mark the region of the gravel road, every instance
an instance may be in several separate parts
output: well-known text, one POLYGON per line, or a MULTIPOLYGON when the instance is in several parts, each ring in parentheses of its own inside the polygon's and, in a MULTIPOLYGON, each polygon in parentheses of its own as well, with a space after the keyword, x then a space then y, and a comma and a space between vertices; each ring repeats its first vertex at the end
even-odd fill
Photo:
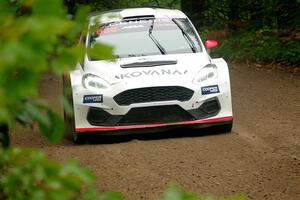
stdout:
MULTIPOLYGON (((234 115, 234 126, 231 133, 214 135, 201 131, 180 130, 173 132, 121 138, 99 138, 91 144, 75 145, 66 139, 59 144, 50 144, 41 136, 36 128, 28 129, 17 127, 13 130, 12 139, 13 146, 32 147, 41 149, 47 153, 49 157, 60 162, 70 159, 77 159, 81 165, 90 169, 97 175, 96 187, 101 191, 112 190, 122 192, 127 200, 150 199, 160 196, 169 184, 174 184, 194 193, 201 194, 228 195, 240 193, 245 194, 251 199, 275 199, 296 200, 300 199, 300 76, 276 70, 270 70, 234 64, 230 70, 231 74, 234 115)), ((56 111, 61 112, 61 107, 58 99, 61 92, 61 79, 47 75, 41 83, 41 95, 47 98, 56 111)))

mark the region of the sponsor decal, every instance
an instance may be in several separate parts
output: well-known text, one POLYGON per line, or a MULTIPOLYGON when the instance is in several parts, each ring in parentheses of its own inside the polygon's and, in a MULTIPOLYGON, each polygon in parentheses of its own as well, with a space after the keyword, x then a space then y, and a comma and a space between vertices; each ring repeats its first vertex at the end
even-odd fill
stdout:
POLYGON ((188 71, 187 70, 167 69, 162 69, 160 70, 149 70, 135 71, 118 75, 115 75, 115 78, 120 79, 130 78, 134 78, 142 76, 153 76, 170 75, 183 75, 187 74, 188 71))
POLYGON ((126 29, 139 28, 143 28, 146 26, 140 25, 133 25, 129 26, 125 26, 120 29, 126 29))
POLYGON ((103 101, 103 95, 101 94, 99 95, 84 95, 83 99, 83 103, 102 103, 103 101))
POLYGON ((98 35, 105 34, 114 33, 118 31, 116 27, 108 27, 106 28, 101 28, 96 30, 96 34, 98 35))
POLYGON ((219 89, 218 85, 211 85, 213 86, 209 86, 201 87, 201 91, 202 95, 206 95, 211 94, 218 93, 220 92, 219 89))

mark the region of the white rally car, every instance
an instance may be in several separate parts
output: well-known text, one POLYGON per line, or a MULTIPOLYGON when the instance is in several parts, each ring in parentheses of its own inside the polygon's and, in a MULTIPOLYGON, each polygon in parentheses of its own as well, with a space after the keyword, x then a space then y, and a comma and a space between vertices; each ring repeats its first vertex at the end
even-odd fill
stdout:
POLYGON ((87 48, 91 48, 98 43, 110 45, 114 48, 115 60, 99 60, 92 58, 87 54, 81 63, 68 75, 64 77, 64 85, 71 85, 71 94, 69 98, 74 110, 74 115, 70 116, 65 114, 65 121, 67 129, 73 136, 74 142, 80 142, 84 136, 92 134, 125 134, 156 131, 179 127, 197 128, 215 126, 226 132, 231 130, 233 119, 229 73, 227 64, 222 58, 212 59, 205 50, 216 46, 217 41, 209 40, 203 44, 193 25, 184 13, 178 10, 174 10, 154 8, 132 8, 128 9, 115 10, 91 17, 89 26, 90 30, 84 40, 87 48))

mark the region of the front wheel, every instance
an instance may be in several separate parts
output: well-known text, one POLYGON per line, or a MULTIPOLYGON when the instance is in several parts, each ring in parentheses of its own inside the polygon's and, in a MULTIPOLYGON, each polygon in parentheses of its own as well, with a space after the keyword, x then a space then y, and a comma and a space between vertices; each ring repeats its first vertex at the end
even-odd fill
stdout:
POLYGON ((74 117, 67 116, 69 115, 64 111, 64 118, 65 130, 67 137, 71 139, 74 143, 79 144, 83 144, 85 142, 85 138, 81 133, 77 133, 75 132, 75 128, 74 117))
POLYGON ((70 107, 73 112, 73 103, 72 91, 70 81, 65 75, 63 78, 63 95, 67 105, 64 105, 64 119, 65 131, 68 138, 72 139, 73 142, 77 144, 83 144, 85 141, 85 137, 80 133, 76 133, 75 128, 75 124, 74 115, 72 111, 70 114, 70 111, 68 112, 67 113, 66 106, 70 107))
POLYGON ((9 129, 7 124, 0 124, 0 147, 2 146, 4 148, 8 148, 9 146, 9 129))
POLYGON ((217 131, 219 133, 226 133, 231 132, 233 124, 233 121, 229 122, 231 123, 220 125, 213 127, 215 131, 217 131))

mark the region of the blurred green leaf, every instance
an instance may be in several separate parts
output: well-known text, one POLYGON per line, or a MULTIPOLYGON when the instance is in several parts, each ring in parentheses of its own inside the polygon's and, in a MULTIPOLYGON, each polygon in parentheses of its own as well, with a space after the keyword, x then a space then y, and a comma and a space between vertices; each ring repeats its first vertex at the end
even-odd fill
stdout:
POLYGON ((94 60, 107 60, 111 59, 112 60, 116 58, 113 55, 113 48, 107 45, 101 44, 102 43, 97 43, 93 45, 93 48, 88 48, 88 55, 94 60))
POLYGON ((42 15, 48 17, 64 17, 65 15, 65 11, 66 11, 63 7, 61 0, 33 0, 32 9, 34 14, 38 15, 42 15))
POLYGON ((66 9, 63 5, 62 0, 0 0, 0 38, 1 42, 0 49, 0 118, 0 122, 11 123, 19 122, 24 125, 32 125, 34 122, 38 122, 41 132, 52 142, 57 142, 64 134, 64 128, 63 123, 59 116, 49 109, 47 104, 41 105, 38 101, 38 85, 43 74, 49 71, 53 72, 59 76, 74 68, 78 60, 82 58, 85 52, 85 48, 81 45, 77 44, 81 32, 87 28, 87 13, 90 9, 86 7, 78 10, 78 14, 73 21, 67 17, 66 9))
POLYGON ((249 198, 245 198, 247 197, 241 195, 237 195, 226 197, 216 198, 212 196, 198 196, 194 194, 188 193, 174 186, 171 186, 166 190, 164 195, 163 198, 156 199, 159 200, 246 200, 249 198))
POLYGON ((48 118, 47 122, 42 121, 38 121, 40 129, 42 132, 42 133, 49 141, 54 142, 58 142, 63 138, 64 134, 64 123, 60 116, 54 112, 50 110, 47 110, 46 113, 47 118, 48 118))
POLYGON ((75 68, 76 64, 77 63, 79 59, 77 58, 81 58, 83 57, 85 52, 84 49, 85 49, 81 44, 80 46, 78 45, 79 46, 69 48, 65 48, 58 51, 55 59, 52 63, 52 70, 57 74, 62 74, 71 69, 75 68))
POLYGON ((169 187, 166 191, 163 197, 163 198, 157 200, 199 200, 199 198, 195 195, 190 194, 173 186, 171 187, 169 187))
POLYGON ((60 165, 55 162, 47 160, 44 154, 39 151, 28 149, 11 148, 7 150, 0 150, 0 198, 15 200, 22 199, 31 199, 46 200, 51 199, 56 200, 80 199, 93 200, 101 196, 93 189, 92 184, 94 177, 91 173, 86 170, 81 168, 74 162, 69 162, 64 165, 60 165))
POLYGON ((70 102, 66 97, 62 97, 62 102, 64 110, 68 116, 73 116, 73 108, 70 102))
POLYGON ((104 192, 100 194, 98 200, 122 200, 123 198, 123 197, 120 193, 114 192, 104 192))

